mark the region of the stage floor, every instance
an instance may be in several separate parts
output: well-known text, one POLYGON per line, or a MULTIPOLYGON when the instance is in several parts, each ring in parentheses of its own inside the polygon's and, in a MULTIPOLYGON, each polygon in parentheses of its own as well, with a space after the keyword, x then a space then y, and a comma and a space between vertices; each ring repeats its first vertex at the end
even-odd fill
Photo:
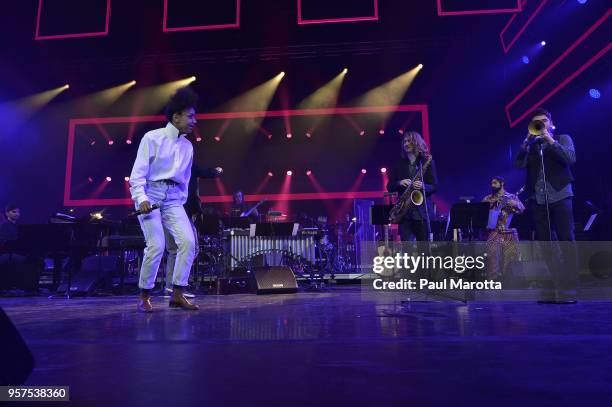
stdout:
POLYGON ((142 406, 200 405, 205 406, 333 406, 410 405, 414 406, 527 405, 549 406, 610 405, 612 398, 609 373, 612 366, 612 302, 581 302, 575 305, 539 305, 533 302, 414 302, 404 308, 389 298, 364 298, 357 287, 336 287, 328 291, 266 296, 244 295, 198 297, 199 313, 167 309, 165 298, 155 298, 156 312, 150 315, 136 313, 136 297, 52 299, 39 297, 0 298, 0 305, 12 319, 35 355, 37 367, 29 379, 28 385, 69 385, 73 405, 142 406))

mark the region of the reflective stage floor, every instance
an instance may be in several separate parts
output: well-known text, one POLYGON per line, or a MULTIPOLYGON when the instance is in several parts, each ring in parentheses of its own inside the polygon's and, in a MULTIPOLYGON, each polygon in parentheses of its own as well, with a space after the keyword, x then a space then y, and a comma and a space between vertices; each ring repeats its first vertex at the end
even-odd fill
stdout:
POLYGON ((403 308, 393 297, 363 297, 358 287, 337 287, 327 291, 265 296, 245 295, 196 297, 201 310, 193 313, 168 309, 164 298, 154 298, 155 313, 148 315, 136 313, 136 297, 115 297, 52 299, 38 297, 0 298, 0 306, 7 312, 32 350, 37 365, 29 380, 28 385, 69 385, 73 405, 134 406, 260 406, 391 406, 504 406, 552 406, 611 405, 612 329, 611 302, 580 302, 575 305, 539 305, 533 302, 413 302, 403 308))

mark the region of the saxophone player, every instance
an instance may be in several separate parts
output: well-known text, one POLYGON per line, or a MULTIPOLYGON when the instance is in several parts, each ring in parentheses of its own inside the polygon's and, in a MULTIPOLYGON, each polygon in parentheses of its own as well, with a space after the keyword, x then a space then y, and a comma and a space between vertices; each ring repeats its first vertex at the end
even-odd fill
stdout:
POLYGON ((433 213, 433 208, 430 196, 437 191, 438 181, 435 164, 430 155, 429 149, 422 136, 417 131, 409 131, 404 134, 401 143, 401 158, 394 164, 389 173, 388 191, 402 194, 408 189, 415 190, 423 192, 425 198, 422 205, 412 205, 408 211, 399 222, 399 229, 402 242, 414 239, 418 241, 428 241, 430 230, 429 218, 433 213))

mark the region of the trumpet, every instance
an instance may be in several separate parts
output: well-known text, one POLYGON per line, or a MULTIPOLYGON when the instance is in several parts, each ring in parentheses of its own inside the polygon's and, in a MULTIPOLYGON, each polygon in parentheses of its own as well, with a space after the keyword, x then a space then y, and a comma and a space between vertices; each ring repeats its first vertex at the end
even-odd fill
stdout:
POLYGON ((528 130, 531 135, 535 136, 539 136, 543 135, 546 129, 546 125, 543 121, 539 120, 533 120, 529 123, 528 128, 528 130))

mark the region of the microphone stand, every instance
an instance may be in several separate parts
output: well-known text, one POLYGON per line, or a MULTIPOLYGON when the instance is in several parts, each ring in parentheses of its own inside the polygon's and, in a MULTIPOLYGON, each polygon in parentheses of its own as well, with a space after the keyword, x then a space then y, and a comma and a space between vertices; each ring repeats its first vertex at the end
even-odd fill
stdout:
POLYGON ((552 232, 550 216, 549 197, 548 192, 546 172, 545 167, 543 153, 543 147, 542 143, 536 143, 540 160, 541 169, 543 177, 544 190, 546 213, 547 218, 548 236, 548 241, 552 241, 552 232))
MULTIPOLYGON (((552 232, 550 216, 550 207, 545 167, 543 155, 543 145, 539 142, 537 146, 540 159, 541 170, 543 175, 544 189, 546 211, 548 231, 547 251, 547 255, 553 258, 552 232)), ((540 303, 547 304, 569 304, 576 303, 571 301, 567 302, 556 299, 550 300, 546 299, 537 301, 540 303)), ((557 275, 561 272, 561 270, 557 270, 553 277, 554 284, 557 288, 559 282, 558 279, 561 278, 557 275)), ((565 263, 562 267, 566 267, 565 263)))
POLYGON ((431 225, 430 218, 428 210, 427 196, 424 177, 423 170, 423 165, 421 161, 420 165, 419 170, 421 181, 423 185, 423 204, 425 207, 425 214, 427 229, 427 239, 429 242, 433 241, 433 234, 431 230, 431 225))

